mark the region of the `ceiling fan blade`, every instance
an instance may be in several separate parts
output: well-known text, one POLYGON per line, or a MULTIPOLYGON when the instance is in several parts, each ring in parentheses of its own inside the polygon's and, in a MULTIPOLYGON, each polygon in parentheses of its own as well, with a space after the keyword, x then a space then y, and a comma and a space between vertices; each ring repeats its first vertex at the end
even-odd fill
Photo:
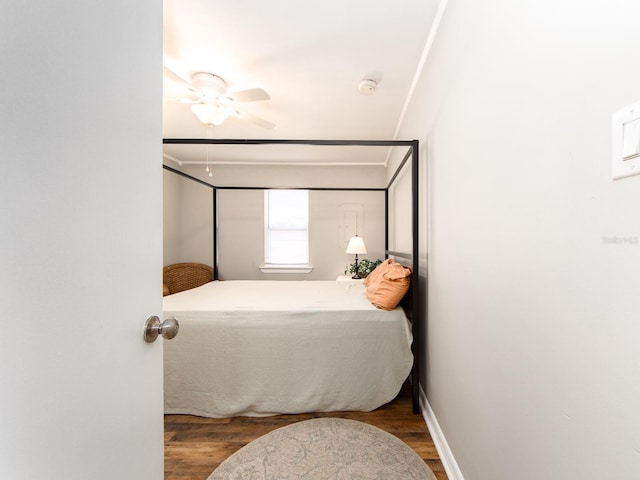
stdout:
POLYGON ((190 88, 190 89, 194 89, 194 88, 189 81, 182 77, 178 74, 174 72, 167 67, 163 65, 163 72, 166 77, 176 82, 186 84, 186 86, 190 88))
POLYGON ((266 129, 273 129, 275 126, 275 124, 256 116, 240 110, 233 108, 230 110, 230 114, 242 120, 248 121, 266 129))
POLYGON ((196 97, 194 98, 179 97, 177 98, 172 98, 167 99, 177 103, 192 105, 190 104, 196 104, 203 103, 201 99, 196 97))
POLYGON ((230 94, 236 102, 247 102, 269 100, 271 98, 267 92, 262 89, 258 88, 250 89, 232 92, 230 94))

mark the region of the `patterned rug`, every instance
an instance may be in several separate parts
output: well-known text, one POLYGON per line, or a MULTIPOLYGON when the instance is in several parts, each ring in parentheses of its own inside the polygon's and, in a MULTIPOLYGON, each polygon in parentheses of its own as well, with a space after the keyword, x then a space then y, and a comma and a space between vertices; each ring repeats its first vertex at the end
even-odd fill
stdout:
POLYGON ((419 456, 407 445, 396 437, 378 428, 358 421, 333 418, 319 418, 300 422, 277 429, 253 441, 228 458, 210 475, 208 480, 318 480, 323 479, 348 480, 436 480, 434 474, 419 456))

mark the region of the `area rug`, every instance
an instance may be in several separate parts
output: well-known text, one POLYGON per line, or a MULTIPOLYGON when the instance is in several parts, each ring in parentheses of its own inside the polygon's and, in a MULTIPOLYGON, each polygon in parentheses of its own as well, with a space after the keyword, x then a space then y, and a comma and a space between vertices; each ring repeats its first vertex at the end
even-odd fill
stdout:
POLYGON ((396 437, 378 428, 358 421, 334 418, 321 418, 303 421, 277 429, 253 441, 229 457, 209 476, 208 480, 323 480, 327 479, 344 480, 436 480, 434 474, 419 456, 407 445, 396 437))

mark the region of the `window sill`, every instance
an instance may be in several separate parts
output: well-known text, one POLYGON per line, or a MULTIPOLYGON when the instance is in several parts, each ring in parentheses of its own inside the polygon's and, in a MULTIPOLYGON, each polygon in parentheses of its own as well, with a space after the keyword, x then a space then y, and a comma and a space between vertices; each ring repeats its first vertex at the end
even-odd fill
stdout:
POLYGON ((259 268, 262 273, 277 274, 305 274, 310 273, 314 270, 312 265, 283 265, 269 264, 259 265, 259 268))

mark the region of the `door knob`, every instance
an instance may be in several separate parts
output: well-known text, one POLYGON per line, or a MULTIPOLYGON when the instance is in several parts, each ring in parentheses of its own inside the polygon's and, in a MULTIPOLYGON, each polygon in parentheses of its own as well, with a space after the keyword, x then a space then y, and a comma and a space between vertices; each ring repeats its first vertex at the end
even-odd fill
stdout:
POLYGON ((156 316, 151 316, 146 320, 143 335, 144 340, 148 343, 153 343, 157 338, 160 335, 167 340, 173 339, 178 334, 179 328, 179 322, 173 317, 166 319, 161 323, 159 318, 156 316))

